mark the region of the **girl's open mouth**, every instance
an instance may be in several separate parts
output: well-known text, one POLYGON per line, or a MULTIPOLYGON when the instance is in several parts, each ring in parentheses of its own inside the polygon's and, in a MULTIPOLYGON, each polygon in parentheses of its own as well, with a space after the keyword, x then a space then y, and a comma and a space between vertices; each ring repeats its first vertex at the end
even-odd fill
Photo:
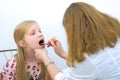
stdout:
POLYGON ((43 48, 45 47, 45 44, 43 39, 39 41, 39 45, 43 48))

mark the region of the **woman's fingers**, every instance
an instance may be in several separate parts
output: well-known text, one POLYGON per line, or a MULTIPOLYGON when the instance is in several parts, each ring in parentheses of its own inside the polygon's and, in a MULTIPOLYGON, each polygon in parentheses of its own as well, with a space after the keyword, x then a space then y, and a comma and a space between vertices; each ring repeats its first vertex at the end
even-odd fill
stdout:
POLYGON ((53 46, 53 47, 57 46, 57 44, 58 40, 55 38, 53 38, 50 40, 46 43, 44 43, 48 46, 47 47, 53 46))

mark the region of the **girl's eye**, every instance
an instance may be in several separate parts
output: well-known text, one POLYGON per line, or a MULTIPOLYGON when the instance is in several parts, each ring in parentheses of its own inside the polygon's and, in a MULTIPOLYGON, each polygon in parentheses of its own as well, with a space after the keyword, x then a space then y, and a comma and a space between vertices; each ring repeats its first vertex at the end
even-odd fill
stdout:
POLYGON ((41 32, 43 31, 39 30, 40 33, 43 33, 41 32))

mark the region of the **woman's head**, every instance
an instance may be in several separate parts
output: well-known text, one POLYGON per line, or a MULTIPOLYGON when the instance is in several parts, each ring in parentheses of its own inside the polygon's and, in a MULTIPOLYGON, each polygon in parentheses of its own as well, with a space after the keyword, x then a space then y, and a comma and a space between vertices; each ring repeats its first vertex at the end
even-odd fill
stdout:
POLYGON ((68 56, 67 60, 69 65, 75 65, 72 63, 76 62, 80 62, 84 60, 84 53, 91 54, 93 54, 97 52, 107 46, 111 47, 115 47, 114 46, 117 40, 118 34, 115 27, 118 27, 118 25, 120 30, 120 27, 119 22, 115 19, 109 16, 104 16, 107 15, 99 11, 92 6, 88 4, 81 2, 75 2, 77 3, 72 3, 67 9, 64 15, 63 22, 63 24, 67 34, 68 44, 69 47, 68 56), (117 23, 113 23, 112 24, 113 20, 109 20, 110 18, 115 20, 113 21, 117 23))

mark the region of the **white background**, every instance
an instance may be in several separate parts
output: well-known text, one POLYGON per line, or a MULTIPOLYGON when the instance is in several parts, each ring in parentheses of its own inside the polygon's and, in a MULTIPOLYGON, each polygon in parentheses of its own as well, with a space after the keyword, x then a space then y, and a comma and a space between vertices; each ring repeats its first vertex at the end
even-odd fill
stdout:
MULTIPOLYGON (((67 49, 67 45, 66 36, 64 30, 62 26, 62 21, 63 15, 67 7, 73 2, 81 1, 84 2, 89 3, 95 7, 99 10, 112 16, 120 20, 120 0, 0 0, 0 50, 11 49, 16 48, 16 44, 14 43, 13 34, 14 29, 18 23, 24 20, 30 19, 31 20, 35 20, 39 23, 43 33, 44 33, 46 42, 49 38, 56 37, 62 42, 62 44, 66 51, 67 49)), ((54 52, 52 48, 49 48, 47 49, 50 56, 55 62, 59 68, 63 69, 66 68, 65 61, 57 56, 54 52)), ((3 54, 0 53, 0 67, 1 69, 4 63, 5 65, 5 60, 3 54)))

